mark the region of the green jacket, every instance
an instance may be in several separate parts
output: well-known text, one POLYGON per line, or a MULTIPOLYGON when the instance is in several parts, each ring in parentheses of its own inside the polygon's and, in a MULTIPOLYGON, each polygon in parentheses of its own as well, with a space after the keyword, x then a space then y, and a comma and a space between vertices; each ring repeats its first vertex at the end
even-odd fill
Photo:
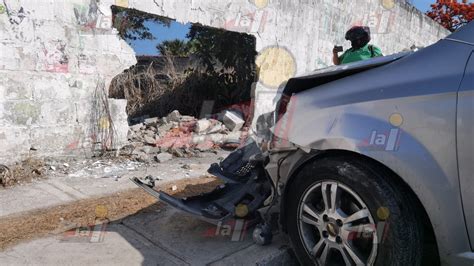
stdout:
POLYGON ((359 61, 369 59, 374 57, 383 56, 382 52, 381 52, 380 48, 370 44, 368 44, 356 50, 352 48, 351 48, 347 50, 339 57, 341 64, 345 64, 359 61))

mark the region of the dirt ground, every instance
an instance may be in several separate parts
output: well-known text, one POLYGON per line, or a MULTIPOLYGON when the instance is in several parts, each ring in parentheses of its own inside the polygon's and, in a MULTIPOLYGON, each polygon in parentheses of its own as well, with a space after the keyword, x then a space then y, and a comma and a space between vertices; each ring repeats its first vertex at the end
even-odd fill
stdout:
MULTIPOLYGON (((145 208, 147 212, 159 210, 164 207, 163 203, 159 202, 140 188, 136 188, 104 197, 83 200, 42 210, 37 210, 7 217, 0 220, 0 251, 24 241, 38 238, 50 235, 57 235, 66 231, 83 226, 93 225, 98 221, 108 220, 109 221, 116 221, 127 216, 141 212, 145 208)), ((210 191, 222 183, 214 177, 210 176, 205 176, 197 179, 185 179, 169 183, 157 185, 156 189, 165 191, 169 194, 181 197, 187 197, 210 191)))

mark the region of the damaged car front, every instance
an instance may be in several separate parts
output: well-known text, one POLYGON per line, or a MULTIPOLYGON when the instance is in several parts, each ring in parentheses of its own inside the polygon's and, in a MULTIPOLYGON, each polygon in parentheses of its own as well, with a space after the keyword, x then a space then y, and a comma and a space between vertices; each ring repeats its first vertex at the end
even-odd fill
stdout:
POLYGON ((472 128, 472 114, 463 110, 474 102, 472 97, 474 65, 474 23, 470 23, 459 31, 431 46, 415 52, 408 52, 320 70, 288 81, 274 112, 260 116, 256 123, 256 135, 221 162, 211 165, 208 172, 226 181, 223 185, 204 195, 180 199, 156 190, 136 178, 134 182, 163 201, 177 208, 213 223, 236 217, 248 216, 262 220, 253 233, 256 243, 266 244, 271 241, 272 231, 286 232, 296 255, 301 264, 338 265, 418 265, 424 264, 472 265, 474 258, 469 236, 474 228, 472 211, 465 212, 462 202, 473 202, 472 194, 462 193, 466 187, 474 187, 472 172, 462 176, 470 166, 458 162, 472 160, 472 152, 460 152, 456 139, 469 134, 461 132, 457 121, 461 120, 472 128), (468 92, 466 106, 458 105, 464 101, 458 97, 463 89, 468 92))

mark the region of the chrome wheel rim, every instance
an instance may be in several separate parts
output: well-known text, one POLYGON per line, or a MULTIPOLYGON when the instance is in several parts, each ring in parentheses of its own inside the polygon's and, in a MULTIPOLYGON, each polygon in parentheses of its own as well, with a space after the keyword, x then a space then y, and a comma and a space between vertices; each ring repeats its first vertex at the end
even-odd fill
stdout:
POLYGON ((313 183, 303 194, 303 196, 298 206, 298 229, 301 240, 308 254, 320 265, 373 265, 377 254, 377 232, 373 217, 364 201, 351 189, 342 183, 329 180, 313 183))

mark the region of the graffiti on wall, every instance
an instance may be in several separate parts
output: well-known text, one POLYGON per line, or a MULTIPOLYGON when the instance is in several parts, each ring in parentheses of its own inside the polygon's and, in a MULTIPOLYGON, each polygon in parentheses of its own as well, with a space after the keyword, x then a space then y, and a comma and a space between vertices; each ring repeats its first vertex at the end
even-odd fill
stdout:
POLYGON ((69 60, 66 49, 68 45, 64 41, 60 40, 56 40, 40 44, 42 45, 41 51, 38 55, 38 70, 57 73, 69 73, 69 60))

